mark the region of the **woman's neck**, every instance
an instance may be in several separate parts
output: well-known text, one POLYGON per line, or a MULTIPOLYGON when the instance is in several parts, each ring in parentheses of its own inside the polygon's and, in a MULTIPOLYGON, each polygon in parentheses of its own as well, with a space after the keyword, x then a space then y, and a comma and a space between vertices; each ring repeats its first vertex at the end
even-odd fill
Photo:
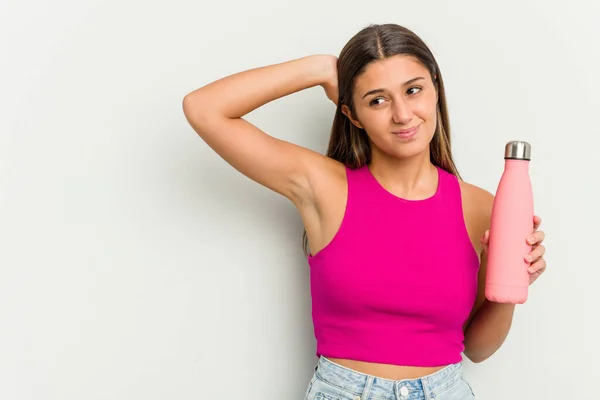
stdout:
POLYGON ((438 185, 438 179, 437 168, 431 163, 429 151, 425 151, 414 157, 404 159, 400 159, 396 157, 388 157, 378 154, 374 154, 370 163, 369 168, 374 177, 384 186, 389 190, 398 195, 405 198, 425 196, 435 191, 438 185))

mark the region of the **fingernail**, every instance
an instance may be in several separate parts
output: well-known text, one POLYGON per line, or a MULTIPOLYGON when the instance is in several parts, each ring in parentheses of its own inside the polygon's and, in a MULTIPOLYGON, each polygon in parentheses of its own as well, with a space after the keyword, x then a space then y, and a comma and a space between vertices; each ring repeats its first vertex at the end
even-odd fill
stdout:
POLYGON ((526 257, 525 255, 525 259, 527 262, 531 262, 533 260, 533 256, 531 255, 527 255, 526 257))
POLYGON ((536 270, 532 267, 528 268, 528 270, 529 273, 534 273, 535 271, 536 270))
POLYGON ((529 237, 528 239, 528 243, 531 244, 533 244, 535 239, 533 238, 535 237, 529 237))

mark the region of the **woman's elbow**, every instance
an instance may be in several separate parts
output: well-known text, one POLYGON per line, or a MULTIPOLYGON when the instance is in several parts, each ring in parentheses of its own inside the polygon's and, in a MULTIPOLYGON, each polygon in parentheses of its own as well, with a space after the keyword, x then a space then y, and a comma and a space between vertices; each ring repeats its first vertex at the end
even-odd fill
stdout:
POLYGON ((492 354, 485 354, 482 352, 470 351, 466 349, 463 354, 472 362, 477 364, 482 362, 488 359, 492 354))

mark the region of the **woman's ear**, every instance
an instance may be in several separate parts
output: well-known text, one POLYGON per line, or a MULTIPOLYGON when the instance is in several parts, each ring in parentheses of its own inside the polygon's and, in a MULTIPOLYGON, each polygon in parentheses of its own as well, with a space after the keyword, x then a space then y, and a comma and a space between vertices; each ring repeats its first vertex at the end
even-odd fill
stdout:
POLYGON ((362 125, 358 120, 353 117, 351 112, 348 106, 344 104, 343 104, 341 108, 342 113, 351 121, 353 125, 354 125, 360 129, 364 129, 362 125))

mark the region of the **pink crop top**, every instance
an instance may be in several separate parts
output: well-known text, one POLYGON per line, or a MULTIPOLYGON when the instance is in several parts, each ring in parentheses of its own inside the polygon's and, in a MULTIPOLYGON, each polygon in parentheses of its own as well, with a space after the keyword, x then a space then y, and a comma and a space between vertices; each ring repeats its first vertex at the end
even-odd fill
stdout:
POLYGON ((468 235, 463 216, 460 186, 457 177, 438 167, 438 189, 432 197, 422 200, 405 200, 394 195, 381 186, 366 165, 357 169, 347 168, 348 194, 345 212, 341 226, 331 242, 315 255, 309 255, 312 313, 317 349, 316 355, 406 366, 441 366, 461 361, 464 348, 463 326, 469 315, 476 297, 479 260, 468 235))

